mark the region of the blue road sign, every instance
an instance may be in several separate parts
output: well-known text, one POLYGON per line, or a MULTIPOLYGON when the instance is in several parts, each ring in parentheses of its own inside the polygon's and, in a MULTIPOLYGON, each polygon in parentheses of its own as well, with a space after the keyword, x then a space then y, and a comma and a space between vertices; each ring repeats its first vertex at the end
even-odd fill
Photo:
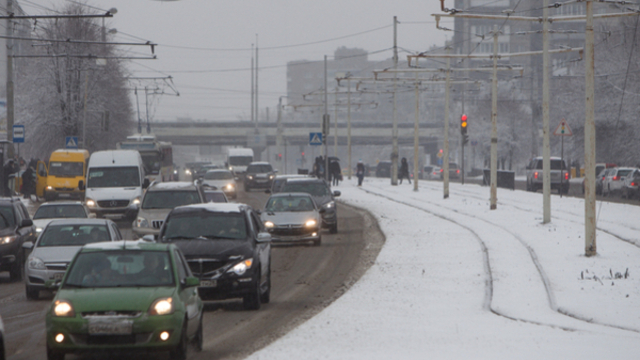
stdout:
POLYGON ((24 143, 25 141, 25 126, 23 125, 13 125, 13 143, 24 143))
POLYGON ((320 132, 313 132, 309 133, 309 145, 314 146, 318 146, 323 144, 323 134, 320 132))
POLYGON ((78 137, 74 136, 67 136, 65 142, 65 148, 70 149, 78 149, 78 137))

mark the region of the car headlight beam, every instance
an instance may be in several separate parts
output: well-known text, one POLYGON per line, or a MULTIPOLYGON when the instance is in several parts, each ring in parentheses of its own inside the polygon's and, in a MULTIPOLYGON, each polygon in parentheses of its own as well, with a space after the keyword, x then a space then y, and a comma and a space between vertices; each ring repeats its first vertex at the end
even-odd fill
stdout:
POLYGON ((275 224, 271 221, 265 221, 264 224, 266 228, 271 228, 275 227, 275 224))
POLYGON ((247 270, 251 268, 252 264, 252 259, 246 259, 232 267, 228 272, 232 272, 240 276, 244 274, 247 270))
POLYGON ((65 300, 56 300, 53 307, 53 315, 59 317, 75 317, 75 313, 73 307, 70 302, 69 302, 65 300))
POLYGON ((86 206, 90 207, 94 207, 96 206, 96 202, 92 199, 88 198, 87 197, 85 202, 86 206))
POLYGON ((165 315, 173 313, 174 309, 173 300, 170 296, 169 298, 162 298, 155 300, 151 306, 149 311, 150 315, 165 315))
POLYGON ((309 220, 305 222, 305 227, 313 227, 317 225, 317 224, 316 220, 312 220, 314 219, 310 220, 309 220))

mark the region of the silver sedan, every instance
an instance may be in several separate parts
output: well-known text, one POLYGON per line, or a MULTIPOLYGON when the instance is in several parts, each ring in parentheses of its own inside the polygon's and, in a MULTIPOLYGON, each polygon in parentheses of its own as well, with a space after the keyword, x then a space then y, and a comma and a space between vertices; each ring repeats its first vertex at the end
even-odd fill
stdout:
POLYGON ((271 196, 267 202, 264 211, 262 211, 261 216, 266 228, 272 235, 272 241, 289 242, 311 242, 315 245, 321 245, 321 227, 322 223, 321 212, 325 211, 319 208, 311 196, 306 193, 278 193, 271 196))

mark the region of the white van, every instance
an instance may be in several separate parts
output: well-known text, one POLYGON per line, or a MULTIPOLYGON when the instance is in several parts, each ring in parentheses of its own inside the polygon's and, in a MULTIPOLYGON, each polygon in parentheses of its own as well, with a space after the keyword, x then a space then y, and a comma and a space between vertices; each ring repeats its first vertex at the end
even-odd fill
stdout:
POLYGON ((110 217, 114 216, 132 219, 136 217, 144 190, 149 186, 149 181, 145 177, 144 163, 138 151, 132 150, 109 150, 94 152, 89 159, 86 182, 85 203, 89 209, 99 217, 103 216, 110 217))
POLYGON ((227 152, 227 159, 226 164, 229 170, 242 179, 246 171, 248 165, 253 162, 254 154, 253 150, 249 148, 230 148, 227 152))

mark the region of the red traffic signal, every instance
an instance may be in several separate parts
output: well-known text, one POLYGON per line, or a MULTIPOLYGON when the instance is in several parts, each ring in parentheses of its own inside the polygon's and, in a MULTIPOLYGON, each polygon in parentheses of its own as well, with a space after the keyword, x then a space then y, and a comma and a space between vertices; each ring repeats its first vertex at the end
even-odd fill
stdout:
POLYGON ((466 128, 467 126, 467 115, 465 114, 464 113, 461 117, 461 128, 466 128))

